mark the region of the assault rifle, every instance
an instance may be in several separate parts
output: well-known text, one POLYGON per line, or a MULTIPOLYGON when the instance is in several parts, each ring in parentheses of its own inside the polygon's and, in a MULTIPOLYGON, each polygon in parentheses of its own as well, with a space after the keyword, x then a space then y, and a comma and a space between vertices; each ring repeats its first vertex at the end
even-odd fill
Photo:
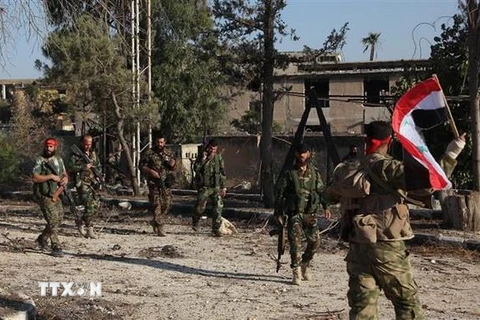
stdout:
POLYGON ((274 213, 274 217, 276 218, 277 224, 277 229, 270 230, 270 236, 278 235, 277 244, 276 272, 278 273, 281 267, 281 258, 285 251, 286 246, 287 238, 286 218, 283 212, 283 203, 281 203, 276 205, 274 213))
MULTIPOLYGON (((66 197, 69 203, 71 212, 76 216, 75 220, 76 224, 81 223, 82 219, 82 212, 77 208, 73 195, 71 191, 66 184, 65 185, 59 186, 55 192, 52 197, 52 202, 56 202, 60 199, 60 195, 63 193, 66 197)), ((59 174, 56 169, 54 165, 49 161, 45 161, 45 164, 48 169, 54 174, 58 176, 59 174)))
MULTIPOLYGON (((90 158, 76 145, 71 145, 71 149, 74 154, 75 155, 82 158, 83 161, 87 164, 92 164, 92 162, 90 158)), ((94 175, 95 177, 96 182, 102 187, 105 183, 104 177, 100 171, 94 166, 93 165, 90 169, 94 175)))

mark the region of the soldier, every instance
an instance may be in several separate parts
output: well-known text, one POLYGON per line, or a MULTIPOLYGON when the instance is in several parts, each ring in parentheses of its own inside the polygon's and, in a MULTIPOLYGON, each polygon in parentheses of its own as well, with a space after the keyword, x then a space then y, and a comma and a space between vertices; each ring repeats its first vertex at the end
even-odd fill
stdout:
MULTIPOLYGON (((296 148, 294 165, 288 169, 280 178, 277 186, 276 195, 276 205, 278 206, 283 202, 283 207, 287 217, 287 226, 288 240, 290 245, 291 265, 293 272, 293 277, 292 284, 299 285, 303 276, 303 280, 311 280, 311 275, 309 269, 311 261, 320 243, 320 236, 317 221, 317 214, 323 212, 326 218, 330 218, 330 212, 326 208, 326 203, 323 199, 322 193, 324 189, 324 185, 320 175, 315 166, 311 164, 309 160, 311 156, 310 148, 303 144, 296 148), (305 236, 307 243, 306 249, 302 256, 302 240, 305 236)), ((280 224, 284 225, 283 215, 275 217, 280 224)))
POLYGON ((218 144, 216 140, 212 138, 209 142, 204 151, 198 157, 194 165, 195 177, 197 192, 197 200, 192 219, 192 227, 195 231, 199 231, 199 221, 205 210, 208 199, 212 200, 213 207, 212 224, 212 232, 215 237, 221 237, 220 227, 222 221, 223 199, 227 193, 226 182, 226 177, 223 157, 217 153, 218 148, 218 144))
POLYGON ((154 217, 151 223, 154 232, 159 236, 165 237, 167 234, 164 227, 166 218, 171 206, 172 197, 171 192, 172 181, 170 172, 175 169, 176 162, 173 153, 165 147, 167 139, 163 136, 158 136, 154 141, 154 147, 146 152, 140 162, 140 167, 143 173, 147 175, 149 191, 148 199, 149 197, 150 211, 154 217))
MULTIPOLYGON (((379 178, 370 178, 370 194, 364 198, 356 200, 357 208, 348 218, 349 229, 347 233, 350 244, 346 259, 349 278, 348 300, 350 308, 350 319, 377 319, 377 303, 380 291, 382 288, 387 298, 394 304, 396 319, 424 319, 418 297, 418 287, 413 278, 411 266, 404 240, 411 239, 413 234, 409 221, 409 212, 402 195, 397 190, 406 191, 405 182, 404 165, 387 154, 392 138, 392 128, 388 122, 380 121, 375 121, 365 126, 366 138, 366 162, 371 170, 366 170, 379 178)), ((456 158, 466 144, 464 135, 450 143, 441 162, 447 172, 451 172, 456 163, 456 158)))
POLYGON ((60 200, 54 201, 53 197, 58 188, 68 183, 68 178, 62 158, 56 154, 58 143, 54 138, 49 138, 45 140, 43 154, 37 157, 34 164, 32 176, 34 195, 36 200, 39 205, 47 224, 44 230, 36 240, 37 244, 43 249, 47 249, 48 245, 48 238, 50 238, 51 244, 51 254, 56 257, 64 256, 58 237, 58 231, 63 219, 63 207, 60 200), (49 162, 50 165, 45 164, 49 162))
POLYGON ((80 203, 85 207, 85 211, 81 220, 76 221, 79 232, 87 238, 97 239, 98 235, 94 233, 93 224, 94 220, 96 217, 100 205, 98 197, 98 191, 100 187, 98 180, 101 177, 96 177, 92 169, 93 168, 100 169, 100 160, 96 153, 92 148, 93 138, 89 134, 82 137, 80 150, 89 158, 90 162, 85 161, 82 156, 75 153, 73 153, 70 160, 71 166, 71 171, 74 176, 76 189, 79 197, 80 203))

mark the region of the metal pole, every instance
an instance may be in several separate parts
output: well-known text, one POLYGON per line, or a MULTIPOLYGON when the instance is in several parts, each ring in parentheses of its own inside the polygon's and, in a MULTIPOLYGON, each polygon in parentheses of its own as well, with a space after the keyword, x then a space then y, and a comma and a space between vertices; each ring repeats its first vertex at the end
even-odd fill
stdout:
MULTIPOLYGON (((135 79, 136 91, 136 98, 135 105, 136 103, 136 108, 140 108, 140 83, 139 79, 140 75, 140 60, 139 37, 139 25, 140 15, 139 0, 135 0, 136 9, 135 16, 135 21, 136 27, 135 31, 135 35, 136 65, 135 79)), ((136 125, 136 144, 135 148, 136 160, 136 174, 137 182, 140 186, 140 170, 139 166, 141 142, 140 129, 140 124, 137 120, 136 125)))
MULTIPOLYGON (((135 6, 136 0, 131 0, 131 57, 132 79, 132 102, 133 108, 136 108, 136 65, 135 36, 136 32, 135 13, 135 6)), ((132 156, 133 168, 137 168, 136 152, 135 149, 136 147, 135 134, 131 135, 132 156)))
MULTIPOLYGON (((148 95, 148 102, 150 103, 152 99, 152 70, 151 65, 152 67, 151 54, 152 46, 151 17, 151 0, 147 0, 147 73, 148 95)), ((149 124, 148 135, 148 142, 150 149, 152 146, 152 128, 149 124)))

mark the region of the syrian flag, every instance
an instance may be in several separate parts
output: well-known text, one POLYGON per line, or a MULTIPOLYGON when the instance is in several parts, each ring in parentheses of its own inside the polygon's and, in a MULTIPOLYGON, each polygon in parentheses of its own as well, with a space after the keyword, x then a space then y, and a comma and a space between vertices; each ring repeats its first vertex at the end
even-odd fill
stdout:
POLYGON ((420 131, 423 129, 430 129, 447 121, 447 111, 446 100, 436 75, 415 86, 402 96, 395 106, 392 118, 392 127, 398 139, 406 152, 407 156, 405 160, 405 173, 407 185, 407 190, 412 190, 424 188, 432 188, 435 190, 442 190, 451 188, 451 183, 448 179, 444 171, 433 157, 425 143, 420 131))

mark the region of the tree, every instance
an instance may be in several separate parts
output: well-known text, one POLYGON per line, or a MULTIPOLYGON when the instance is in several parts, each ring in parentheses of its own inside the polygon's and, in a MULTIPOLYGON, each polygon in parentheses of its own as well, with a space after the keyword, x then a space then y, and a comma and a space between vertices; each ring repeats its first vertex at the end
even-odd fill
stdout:
POLYGON ((468 30, 468 71, 470 106, 472 141, 473 185, 474 190, 480 191, 480 150, 479 141, 480 130, 479 89, 479 77, 480 45, 480 3, 476 0, 466 0, 464 4, 460 0, 460 4, 466 14, 468 30))
POLYGON ((286 6, 286 0, 258 0, 254 1, 222 0, 214 0, 212 10, 216 23, 217 29, 224 45, 224 50, 222 60, 224 66, 231 79, 236 79, 238 84, 246 85, 256 81, 261 84, 262 96, 262 134, 260 143, 262 188, 264 199, 264 206, 273 207, 275 199, 274 190, 274 182, 272 166, 272 149, 274 92, 273 88, 274 76, 274 68, 277 62, 277 53, 274 46, 275 41, 282 37, 289 35, 294 36, 294 30, 287 31, 286 25, 281 18, 281 12, 286 6))
POLYGON ((154 15, 161 18, 154 21, 154 28, 156 32, 153 51, 153 91, 159 102, 160 121, 159 126, 164 134, 177 142, 193 141, 198 135, 200 127, 204 136, 215 132, 225 113, 225 103, 222 99, 220 90, 224 84, 219 63, 216 57, 219 49, 217 38, 213 31, 213 22, 206 7, 199 4, 197 0, 181 1, 170 0, 159 2, 154 11, 154 15))
MULTIPOLYGON (((459 14, 453 16, 450 25, 442 24, 441 27, 442 33, 438 36, 434 37, 434 45, 431 46, 431 56, 432 68, 431 73, 437 74, 443 89, 446 96, 455 96, 468 95, 468 89, 467 82, 469 82, 468 67, 469 54, 467 45, 468 39, 468 31, 465 16, 459 14)), ((457 188, 474 188, 474 178, 472 170, 472 142, 474 138, 469 136, 465 149, 459 157, 459 161, 451 179, 457 188)), ((468 109, 468 102, 464 100, 452 100, 448 102, 457 127, 460 132, 472 132, 471 114, 465 111, 468 109)), ((426 138, 430 143, 432 149, 432 153, 438 157, 444 152, 445 146, 436 144, 435 141, 449 141, 454 137, 450 126, 446 125, 443 129, 439 128, 426 133, 426 138)))
POLYGON ((362 39, 361 41, 362 43, 365 47, 363 52, 365 53, 369 48, 370 50, 370 61, 374 61, 374 60, 376 56, 376 49, 377 49, 380 42, 379 40, 381 33, 369 32, 368 36, 362 39))
POLYGON ((52 84, 65 89, 70 103, 74 107, 74 111, 82 114, 86 117, 93 113, 106 118, 105 122, 116 123, 116 132, 125 152, 130 173, 131 182, 135 195, 139 195, 139 191, 129 146, 125 137, 125 129, 133 132, 133 124, 137 121, 146 126, 155 122, 155 118, 151 105, 144 104, 141 109, 133 109, 131 82, 131 72, 125 64, 126 59, 119 59, 118 55, 120 39, 109 34, 103 25, 89 15, 79 17, 69 25, 60 27, 51 33, 48 37, 43 48, 44 55, 51 60, 51 65, 43 64, 43 70, 47 81, 52 84))
POLYGON ((307 46, 304 46, 303 52, 307 60, 311 60, 320 55, 320 56, 328 54, 341 52, 346 43, 346 35, 349 30, 349 22, 346 22, 338 31, 334 28, 327 37, 323 44, 319 49, 315 49, 307 46))

